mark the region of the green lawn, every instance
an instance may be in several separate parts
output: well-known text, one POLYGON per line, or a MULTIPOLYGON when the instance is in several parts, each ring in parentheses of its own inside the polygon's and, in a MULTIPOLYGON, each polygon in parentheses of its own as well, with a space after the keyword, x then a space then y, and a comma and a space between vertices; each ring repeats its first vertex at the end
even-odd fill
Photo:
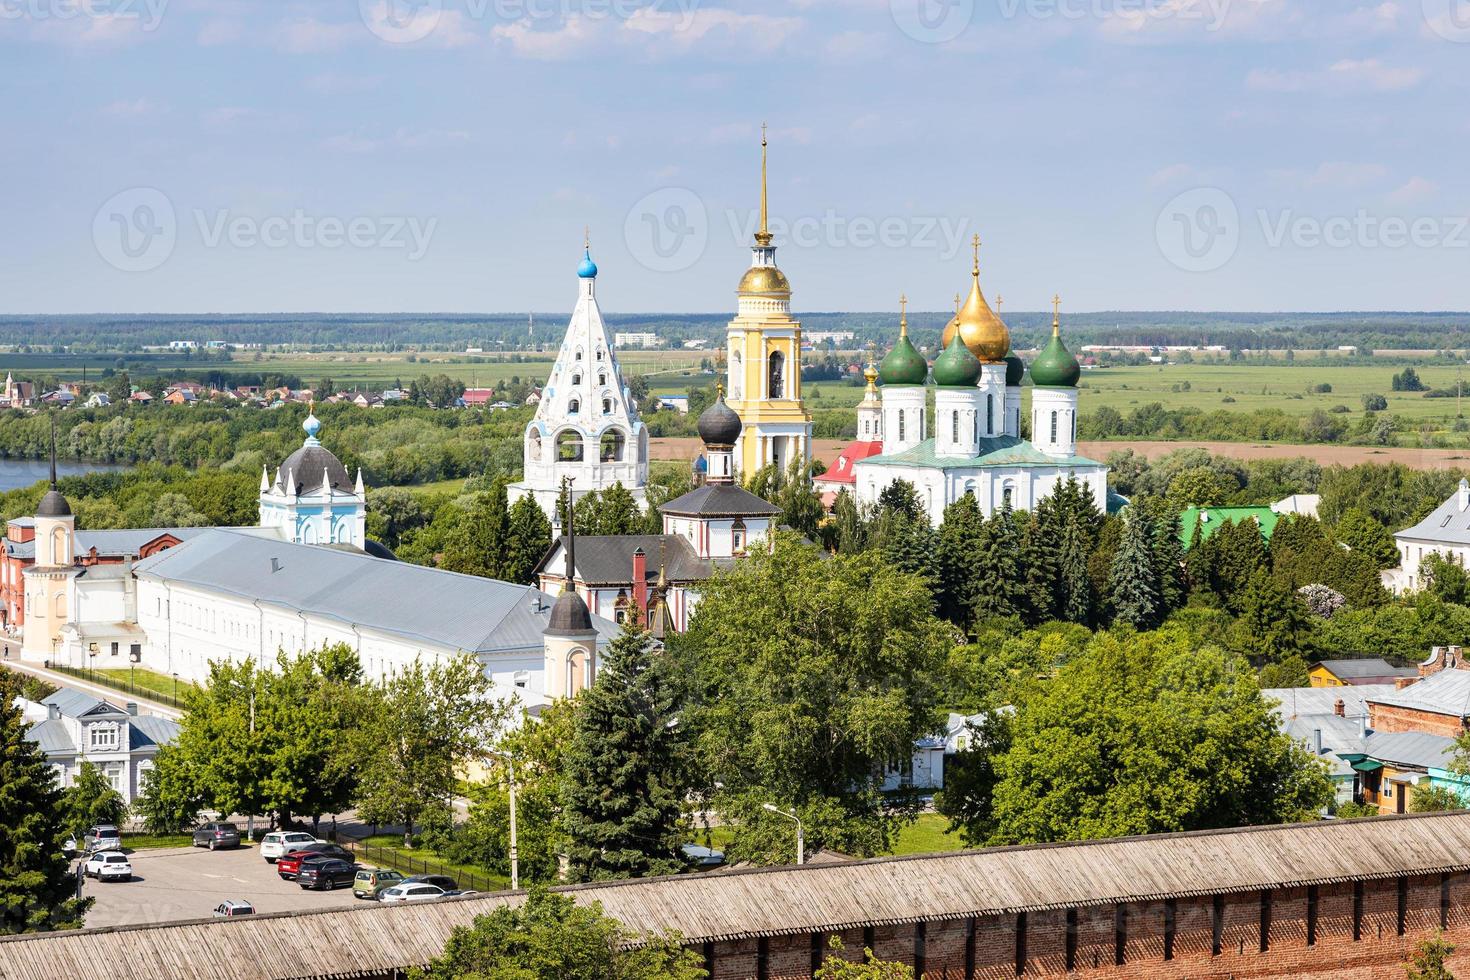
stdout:
POLYGON ((127 685, 132 684, 142 694, 150 693, 171 697, 177 692, 178 697, 183 698, 195 685, 187 681, 177 681, 171 676, 140 668, 110 668, 93 671, 99 682, 125 690, 127 685))
MULTIPOLYGON (((919 815, 915 822, 904 826, 900 831, 894 847, 888 856, 898 856, 959 850, 965 847, 958 834, 947 833, 948 819, 936 813, 924 813, 919 815)), ((724 826, 710 828, 711 846, 718 850, 726 847, 734 836, 732 828, 724 826)), ((705 839, 703 828, 697 828, 692 840, 703 845, 705 839)))
MULTIPOLYGON (((397 834, 378 834, 365 838, 362 842, 377 848, 384 848, 387 853, 374 851, 370 857, 364 856, 364 863, 381 865, 386 864, 407 874, 425 873, 421 866, 411 865, 407 859, 417 862, 429 862, 441 865, 426 873, 448 873, 457 878, 472 875, 488 881, 492 890, 508 889, 511 885, 508 877, 495 874, 477 866, 452 863, 444 860, 434 851, 424 848, 403 848, 402 836, 397 834)), ((460 881, 461 887, 469 887, 469 881, 460 881)))
POLYGON ((140 850, 183 847, 192 845, 192 835, 187 833, 157 835, 144 833, 132 834, 124 833, 122 837, 123 847, 128 852, 140 850))

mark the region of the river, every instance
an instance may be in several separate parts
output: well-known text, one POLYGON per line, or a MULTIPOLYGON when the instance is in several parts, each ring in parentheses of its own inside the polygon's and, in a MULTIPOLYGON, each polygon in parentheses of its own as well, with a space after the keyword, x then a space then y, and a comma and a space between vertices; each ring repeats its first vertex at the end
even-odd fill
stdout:
MULTIPOLYGON (((43 460, 19 459, 0 459, 0 493, 25 487, 49 478, 49 464, 43 460)), ((65 460, 57 462, 58 476, 78 476, 94 472, 126 470, 127 466, 115 464, 94 463, 65 460)))

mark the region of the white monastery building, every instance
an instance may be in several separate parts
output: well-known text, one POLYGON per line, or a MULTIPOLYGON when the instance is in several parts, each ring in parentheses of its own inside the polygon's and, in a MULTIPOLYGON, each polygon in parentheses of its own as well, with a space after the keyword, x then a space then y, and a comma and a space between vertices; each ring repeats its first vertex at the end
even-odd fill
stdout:
POLYGON ((1384 571, 1382 575, 1384 586, 1397 593, 1415 591, 1425 584, 1421 564, 1428 555, 1437 553, 1463 567, 1470 566, 1470 482, 1462 478, 1456 492, 1417 524, 1394 534, 1394 538, 1400 554, 1400 567, 1384 571))

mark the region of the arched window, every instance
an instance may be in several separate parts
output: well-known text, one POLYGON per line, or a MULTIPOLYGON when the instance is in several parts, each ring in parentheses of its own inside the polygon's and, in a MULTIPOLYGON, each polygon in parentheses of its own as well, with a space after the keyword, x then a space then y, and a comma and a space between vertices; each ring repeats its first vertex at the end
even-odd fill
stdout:
POLYGON ((773 399, 779 399, 784 397, 785 377, 784 355, 779 352, 773 352, 769 357, 768 380, 768 396, 773 399))
POLYGON ((584 649, 578 648, 572 651, 568 658, 566 676, 566 695, 569 699, 573 697, 591 685, 590 673, 591 661, 589 654, 584 649))
POLYGON ((577 415, 580 410, 580 399, 573 397, 568 404, 568 414, 573 415, 577 415))
POLYGON ((1058 437, 1058 414, 1055 410, 1050 413, 1050 442, 1055 443, 1058 437))
POLYGON ((70 564, 73 556, 69 553, 67 533, 64 527, 57 527, 53 532, 53 564, 58 566, 70 564))
POLYGON ((58 594, 55 598, 55 615, 59 618, 65 618, 67 613, 66 604, 66 599, 64 594, 58 594))
POLYGON ((992 393, 987 393, 986 398, 987 422, 986 431, 988 435, 993 435, 995 431, 994 420, 994 397, 992 393))
POLYGON ((538 428, 532 427, 529 432, 528 437, 528 448, 530 459, 534 462, 541 462, 543 449, 541 432, 538 428))
POLYGON ((583 352, 579 349, 575 354, 575 361, 580 363, 583 359, 583 352))
POLYGON ((742 553, 745 549, 747 537, 747 530, 743 520, 737 518, 732 525, 732 549, 734 553, 742 553))
POLYGON ((580 386, 582 383, 582 376, 580 372, 572 374, 572 380, 571 382, 573 386, 580 386))
POLYGON ((611 414, 613 410, 613 401, 609 398, 604 398, 602 401, 602 412, 604 415, 611 414))
POLYGON ((1013 508, 1013 487, 1008 484, 1004 486, 1002 494, 1002 506, 1007 509, 1013 508))
POLYGON ((742 398, 743 382, 743 360, 741 354, 737 351, 732 351, 730 356, 729 389, 731 399, 738 400, 742 398))
POLYGON ((581 435, 574 430, 565 430, 557 436, 557 459, 562 462, 581 462, 583 458, 583 441, 581 435))
POLYGON ((602 435, 600 442, 600 458, 602 462, 623 462, 625 458, 626 439, 622 431, 615 429, 610 429, 602 435))
POLYGON ((600 362, 604 360, 605 352, 599 348, 596 355, 596 359, 600 362))
POLYGON ((598 378, 598 382, 599 386, 607 386, 607 376, 605 372, 599 372, 598 378))

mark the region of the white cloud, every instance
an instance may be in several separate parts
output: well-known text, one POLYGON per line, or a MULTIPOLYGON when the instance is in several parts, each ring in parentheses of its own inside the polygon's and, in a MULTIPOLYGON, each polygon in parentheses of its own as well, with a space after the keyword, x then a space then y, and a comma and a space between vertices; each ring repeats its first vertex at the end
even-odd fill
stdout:
POLYGON ((285 22, 278 29, 277 44, 285 52, 299 54, 309 54, 338 50, 350 41, 359 40, 365 29, 360 23, 330 23, 307 18, 285 22))
POLYGON ((1387 198, 1390 203, 1401 205, 1416 204, 1430 199, 1437 195, 1439 188, 1437 184, 1421 176, 1413 176, 1404 184, 1389 194, 1387 198))
POLYGON ((1417 86, 1426 76, 1425 69, 1414 67, 1400 67, 1387 65, 1377 59, 1346 60, 1335 63, 1321 71, 1280 71, 1259 69, 1251 71, 1246 80, 1247 87, 1260 91, 1293 93, 1312 92, 1331 94, 1356 94, 1368 92, 1400 92, 1417 86))
POLYGON ((741 13, 723 9, 702 9, 685 12, 639 8, 624 20, 573 13, 552 27, 539 29, 530 17, 493 27, 491 38, 521 58, 550 61, 567 60, 592 51, 604 53, 615 48, 630 48, 642 57, 655 58, 688 54, 697 50, 701 55, 746 57, 770 53, 784 44, 804 24, 800 18, 741 13))
POLYGON ((555 29, 535 30, 529 18, 495 26, 491 31, 492 39, 510 49, 517 56, 533 60, 557 61, 570 59, 596 45, 607 41, 606 32, 601 29, 608 23, 604 20, 573 14, 555 29))
POLYGON ((0 18, 0 29, 15 27, 18 36, 30 41, 73 47, 98 47, 121 46, 139 42, 154 34, 159 26, 153 15, 141 13, 99 13, 71 17, 27 18, 0 18))

